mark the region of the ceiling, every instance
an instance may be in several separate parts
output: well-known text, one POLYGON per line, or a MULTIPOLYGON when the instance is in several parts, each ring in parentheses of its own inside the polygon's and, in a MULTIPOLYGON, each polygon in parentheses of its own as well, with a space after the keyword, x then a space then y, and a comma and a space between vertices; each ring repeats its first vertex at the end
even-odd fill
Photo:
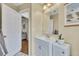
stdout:
POLYGON ((22 5, 24 3, 13 3, 13 5, 18 6, 22 5))
MULTIPOLYGON (((19 12, 20 11, 24 9, 26 9, 28 12, 30 9, 30 3, 5 3, 5 4, 19 12)), ((42 6, 46 4, 47 3, 38 3, 42 6)))
POLYGON ((7 3, 5 4, 12 8, 16 10, 16 11, 20 11, 24 9, 25 9, 29 10, 30 8, 30 3, 7 3))

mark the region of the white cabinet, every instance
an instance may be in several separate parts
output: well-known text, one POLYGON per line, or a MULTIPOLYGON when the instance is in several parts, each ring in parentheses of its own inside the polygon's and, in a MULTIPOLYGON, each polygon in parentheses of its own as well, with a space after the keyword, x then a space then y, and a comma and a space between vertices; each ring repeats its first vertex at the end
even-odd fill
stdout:
POLYGON ((35 55, 40 56, 48 56, 49 54, 49 42, 43 40, 37 39, 35 39, 35 55))
POLYGON ((66 43, 60 44, 58 42, 51 40, 48 39, 43 37, 41 38, 42 37, 38 37, 36 38, 35 39, 35 55, 38 56, 69 56, 70 54, 70 45, 66 43))
POLYGON ((69 56, 70 54, 70 45, 69 44, 65 44, 64 42, 64 44, 54 43, 52 45, 53 48, 52 51, 53 49, 52 54, 54 56, 69 56))

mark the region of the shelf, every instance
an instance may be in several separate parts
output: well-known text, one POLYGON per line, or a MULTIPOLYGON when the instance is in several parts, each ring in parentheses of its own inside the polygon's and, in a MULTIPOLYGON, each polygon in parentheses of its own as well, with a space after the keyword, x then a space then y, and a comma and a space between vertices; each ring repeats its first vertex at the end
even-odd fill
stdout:
POLYGON ((66 26, 71 25, 78 25, 79 23, 79 3, 72 3, 65 6, 65 15, 66 19, 65 17, 65 21, 66 25, 65 23, 66 26))

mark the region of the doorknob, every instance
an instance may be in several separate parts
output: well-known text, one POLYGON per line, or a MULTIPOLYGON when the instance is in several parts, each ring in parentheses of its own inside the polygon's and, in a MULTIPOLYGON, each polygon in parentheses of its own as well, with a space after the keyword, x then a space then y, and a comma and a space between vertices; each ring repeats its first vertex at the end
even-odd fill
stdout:
POLYGON ((6 38, 8 36, 4 35, 3 37, 6 38))

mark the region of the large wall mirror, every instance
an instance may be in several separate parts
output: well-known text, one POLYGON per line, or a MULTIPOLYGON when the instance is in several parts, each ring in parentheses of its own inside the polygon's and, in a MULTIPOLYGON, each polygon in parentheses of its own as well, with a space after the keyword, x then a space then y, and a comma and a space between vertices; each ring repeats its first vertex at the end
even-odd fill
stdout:
POLYGON ((58 8, 54 8, 56 9, 51 9, 48 13, 49 18, 48 23, 48 33, 51 34, 56 34, 57 35, 59 30, 58 29, 58 22, 59 16, 58 12, 59 14, 58 8))

